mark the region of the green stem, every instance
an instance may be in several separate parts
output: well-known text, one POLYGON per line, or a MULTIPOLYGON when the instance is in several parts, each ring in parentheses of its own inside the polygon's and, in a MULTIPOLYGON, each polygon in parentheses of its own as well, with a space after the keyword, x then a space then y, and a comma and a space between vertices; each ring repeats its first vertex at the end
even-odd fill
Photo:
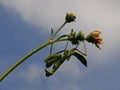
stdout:
POLYGON ((61 26, 52 36, 51 34, 50 40, 53 39, 54 36, 64 27, 67 22, 64 22, 62 26, 61 24, 61 26))
POLYGON ((41 49, 49 45, 50 43, 51 42, 47 42, 38 47, 33 50, 20 59, 12 66, 4 73, 3 73, 1 77, 0 75, 0 81, 1 81, 11 72, 18 66, 28 58, 35 53, 41 49))
POLYGON ((62 26, 61 24, 61 26, 54 34, 50 36, 49 40, 41 45, 30 52, 25 55, 25 56, 20 59, 12 66, 5 72, 0 76, 0 83, 8 74, 9 76, 9 72, 10 73, 18 66, 28 58, 43 48, 47 46, 56 42, 64 41, 68 39, 56 40, 52 40, 55 35, 64 27, 67 22, 64 22, 62 26))
POLYGON ((5 72, 0 76, 0 82, 8 75, 18 66, 22 63, 28 58, 40 50, 49 45, 56 42, 59 42, 67 40, 68 39, 63 39, 59 40, 54 40, 48 41, 44 43, 30 52, 25 55, 25 56, 20 59, 13 65, 5 72))

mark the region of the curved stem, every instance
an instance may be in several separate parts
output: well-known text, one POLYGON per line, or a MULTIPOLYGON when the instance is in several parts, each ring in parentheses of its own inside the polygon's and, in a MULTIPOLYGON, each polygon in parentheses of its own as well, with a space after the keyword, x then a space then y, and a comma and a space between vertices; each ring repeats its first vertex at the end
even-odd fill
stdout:
POLYGON ((0 83, 8 74, 9 76, 10 71, 11 72, 18 66, 28 58, 34 54, 38 51, 47 46, 56 42, 64 41, 68 39, 54 40, 52 40, 55 35, 64 27, 67 22, 64 22, 63 25, 61 25, 59 29, 53 34, 50 36, 49 40, 41 45, 30 52, 25 55, 25 56, 20 59, 12 66, 4 73, 0 76, 0 83))
POLYGON ((0 81, 1 81, 11 72, 19 65, 32 55, 41 49, 49 45, 50 43, 51 42, 47 42, 38 47, 33 50, 25 55, 25 56, 20 59, 12 66, 4 73, 3 73, 1 77, 0 75, 0 81))
POLYGON ((20 59, 13 65, 5 72, 0 76, 0 82, 8 75, 18 66, 22 63, 28 58, 40 50, 49 45, 56 42, 59 42, 67 40, 68 39, 62 39, 60 40, 53 40, 49 41, 49 40, 41 45, 30 52, 25 55, 25 56, 20 59))

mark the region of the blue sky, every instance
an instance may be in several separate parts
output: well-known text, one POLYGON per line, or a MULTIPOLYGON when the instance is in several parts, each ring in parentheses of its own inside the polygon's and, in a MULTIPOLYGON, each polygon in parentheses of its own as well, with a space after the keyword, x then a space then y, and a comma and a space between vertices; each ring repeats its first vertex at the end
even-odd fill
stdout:
MULTIPOLYGON (((120 0, 76 0, 76 2, 72 0, 57 0, 59 1, 53 0, 49 1, 45 0, 0 0, 0 42, 1 40, 0 47, 0 75, 4 72, 20 58, 33 49, 41 44, 46 41, 49 36, 51 28, 55 29, 64 22, 64 18, 67 12, 74 12, 77 16, 76 22, 65 26, 60 34, 69 33, 70 28, 74 28, 77 31, 82 31, 86 34, 93 30, 97 29, 102 31, 102 38, 104 39, 104 43, 105 44, 101 45, 102 50, 99 50, 92 45, 87 43, 87 48, 88 54, 87 58, 88 62, 88 68, 85 68, 82 64, 78 62, 76 58, 72 57, 69 62, 65 62, 55 74, 49 78, 45 78, 44 71, 45 65, 43 61, 45 56, 49 53, 49 48, 45 48, 28 59, 22 64, 18 67, 0 83, 0 89, 3 90, 40 90, 38 89, 45 90, 120 90, 120 84, 119 86, 120 80, 119 78, 120 74, 119 70, 120 66, 119 53, 120 40, 119 42, 120 34, 119 36, 120 30, 120 17, 119 19, 120 13, 120 0)), ((61 44, 56 46, 56 48, 61 48, 62 46, 61 44)))

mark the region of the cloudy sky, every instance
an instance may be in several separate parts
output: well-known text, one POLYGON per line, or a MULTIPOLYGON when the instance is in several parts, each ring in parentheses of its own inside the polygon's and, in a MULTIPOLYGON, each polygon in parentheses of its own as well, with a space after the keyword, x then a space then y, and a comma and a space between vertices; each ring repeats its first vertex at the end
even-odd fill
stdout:
MULTIPOLYGON (((0 75, 4 72, 20 58, 30 51, 44 42, 48 39, 50 32, 51 27, 55 30, 64 22, 64 19, 67 12, 72 12, 76 14, 77 18, 75 23, 68 24, 64 27, 62 32, 59 34, 65 33, 69 33, 71 28, 73 28, 77 31, 82 31, 86 34, 92 31, 97 29, 102 31, 102 38, 104 39, 104 43, 105 44, 101 45, 102 50, 98 50, 97 48, 92 45, 87 43, 87 52, 88 68, 86 68, 73 57, 69 61, 64 63, 60 69, 52 76, 50 78, 46 78, 44 74, 44 70, 45 66, 44 62, 44 58, 48 53, 49 48, 45 48, 28 59, 22 64, 18 67, 0 83, 0 89, 3 90, 61 90, 120 90, 120 80, 119 76, 120 76, 119 68, 120 68, 119 52, 120 40, 119 42, 120 34, 119 36, 120 30, 120 0, 74 0, 76 1, 70 0, 0 0, 0 42, 1 40, 0 47, 0 75)), ((56 49, 57 48, 61 48, 61 45, 57 45, 56 49)))

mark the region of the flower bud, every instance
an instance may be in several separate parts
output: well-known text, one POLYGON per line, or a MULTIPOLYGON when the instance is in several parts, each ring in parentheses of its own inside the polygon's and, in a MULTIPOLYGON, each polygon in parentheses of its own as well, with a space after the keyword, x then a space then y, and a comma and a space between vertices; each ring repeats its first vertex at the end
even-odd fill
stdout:
POLYGON ((76 38, 76 33, 75 30, 74 32, 72 28, 70 35, 69 34, 69 39, 73 45, 74 45, 78 44, 78 40, 76 38))
POLYGON ((80 31, 77 35, 77 37, 76 35, 77 40, 83 41, 85 39, 84 34, 84 33, 80 31))
POLYGON ((73 13, 67 13, 65 18, 67 23, 71 23, 71 22, 75 21, 76 17, 73 13))
POLYGON ((100 49, 99 44, 102 44, 103 42, 103 41, 100 36, 101 32, 97 30, 94 31, 87 35, 86 39, 87 41, 92 43, 96 45, 96 47, 100 49))

